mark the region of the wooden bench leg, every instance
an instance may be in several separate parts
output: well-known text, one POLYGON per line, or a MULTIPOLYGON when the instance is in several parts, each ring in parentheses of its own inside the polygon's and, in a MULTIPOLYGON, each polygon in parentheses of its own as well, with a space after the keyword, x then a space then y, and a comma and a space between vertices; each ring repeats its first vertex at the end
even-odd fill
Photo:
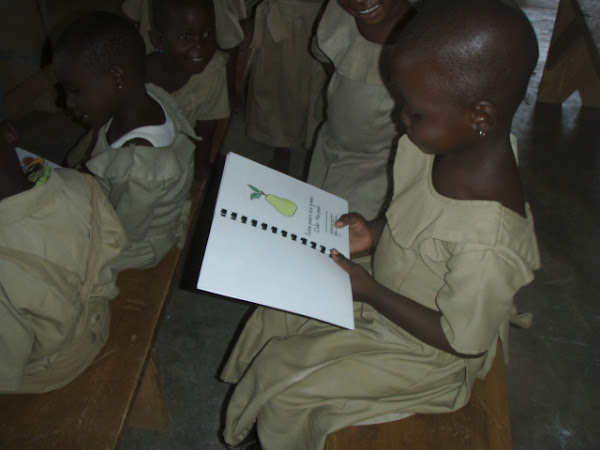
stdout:
POLYGON ((149 359, 139 390, 135 399, 128 417, 128 426, 136 428, 164 431, 168 430, 169 424, 169 417, 167 401, 164 392, 158 364, 156 349, 154 348, 149 359))

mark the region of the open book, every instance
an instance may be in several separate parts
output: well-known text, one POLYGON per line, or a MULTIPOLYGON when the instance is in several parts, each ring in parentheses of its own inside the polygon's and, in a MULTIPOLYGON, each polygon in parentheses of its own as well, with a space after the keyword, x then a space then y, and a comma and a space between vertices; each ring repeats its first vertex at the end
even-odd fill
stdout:
POLYGON ((351 287, 348 274, 337 266, 329 254, 334 247, 347 257, 349 254, 348 228, 337 229, 334 222, 349 209, 347 201, 324 191, 233 153, 229 153, 226 160, 209 237, 197 285, 199 289, 303 315, 351 329, 354 325, 351 287))

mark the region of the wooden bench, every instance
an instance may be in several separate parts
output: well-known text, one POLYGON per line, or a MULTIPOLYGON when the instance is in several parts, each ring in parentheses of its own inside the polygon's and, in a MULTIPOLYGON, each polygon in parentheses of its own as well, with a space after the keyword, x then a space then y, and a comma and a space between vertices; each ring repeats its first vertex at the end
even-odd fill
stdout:
POLYGON ((578 91, 583 105, 591 107, 600 107, 600 0, 560 0, 553 32, 543 75, 538 90, 537 102, 562 104, 573 92, 578 91))
MULTIPOLYGON (((168 427, 169 419, 166 401, 162 387, 154 345, 167 304, 178 282, 181 263, 185 258, 185 249, 174 248, 156 267, 142 270, 128 270, 120 273, 117 282, 121 292, 111 303, 111 326, 109 339, 98 357, 79 377, 63 388, 45 394, 0 394, 0 448, 13 450, 56 449, 117 449, 127 426, 164 430, 168 427)), ((195 183, 192 190, 193 206, 192 225, 196 220, 196 216, 205 194, 207 182, 195 183)))
POLYGON ((326 450, 439 450, 501 450, 512 449, 512 442, 510 430, 510 423, 505 380, 505 369, 500 344, 492 368, 484 380, 476 380, 470 401, 461 409, 452 413, 442 414, 419 414, 397 421, 373 425, 355 426, 336 431, 328 436, 326 450))

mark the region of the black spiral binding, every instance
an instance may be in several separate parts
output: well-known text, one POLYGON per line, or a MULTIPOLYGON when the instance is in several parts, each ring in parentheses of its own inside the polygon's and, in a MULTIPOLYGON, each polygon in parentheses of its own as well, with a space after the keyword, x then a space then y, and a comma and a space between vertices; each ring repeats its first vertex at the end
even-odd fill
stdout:
MULTIPOLYGON (((270 232, 275 235, 279 235, 284 238, 288 238, 292 241, 300 243, 302 245, 318 251, 323 254, 327 254, 330 258, 331 256, 330 252, 326 253, 326 247, 308 239, 303 237, 298 238, 297 234, 291 233, 283 229, 279 230, 278 227, 270 226, 266 223, 255 219, 250 219, 243 214, 239 219, 242 224, 248 224, 253 227, 262 229, 263 231, 270 232)), ((229 213, 229 218, 234 221, 238 221, 238 215, 236 212, 229 213)), ((225 218, 228 217, 228 210, 224 208, 220 210, 220 216, 225 218)))

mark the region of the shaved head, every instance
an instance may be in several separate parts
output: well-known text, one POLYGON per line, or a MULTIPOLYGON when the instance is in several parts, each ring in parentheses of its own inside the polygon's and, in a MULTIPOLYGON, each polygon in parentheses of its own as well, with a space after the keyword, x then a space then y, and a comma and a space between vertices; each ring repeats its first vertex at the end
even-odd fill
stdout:
POLYGON ((76 58, 86 66, 102 74, 107 73, 112 67, 117 65, 125 68, 130 75, 135 75, 143 80, 145 71, 145 50, 144 43, 140 35, 133 25, 122 17, 106 12, 95 12, 84 16, 74 22, 66 28, 57 41, 55 52, 55 63, 60 63, 66 58, 76 58))
POLYGON ((494 0, 441 0, 426 4, 425 8, 401 32, 392 52, 391 66, 421 62, 431 65, 430 82, 465 104, 485 100, 494 103, 500 112, 512 115, 525 95, 528 81, 535 67, 538 56, 538 45, 534 30, 523 12, 519 9, 494 0))

